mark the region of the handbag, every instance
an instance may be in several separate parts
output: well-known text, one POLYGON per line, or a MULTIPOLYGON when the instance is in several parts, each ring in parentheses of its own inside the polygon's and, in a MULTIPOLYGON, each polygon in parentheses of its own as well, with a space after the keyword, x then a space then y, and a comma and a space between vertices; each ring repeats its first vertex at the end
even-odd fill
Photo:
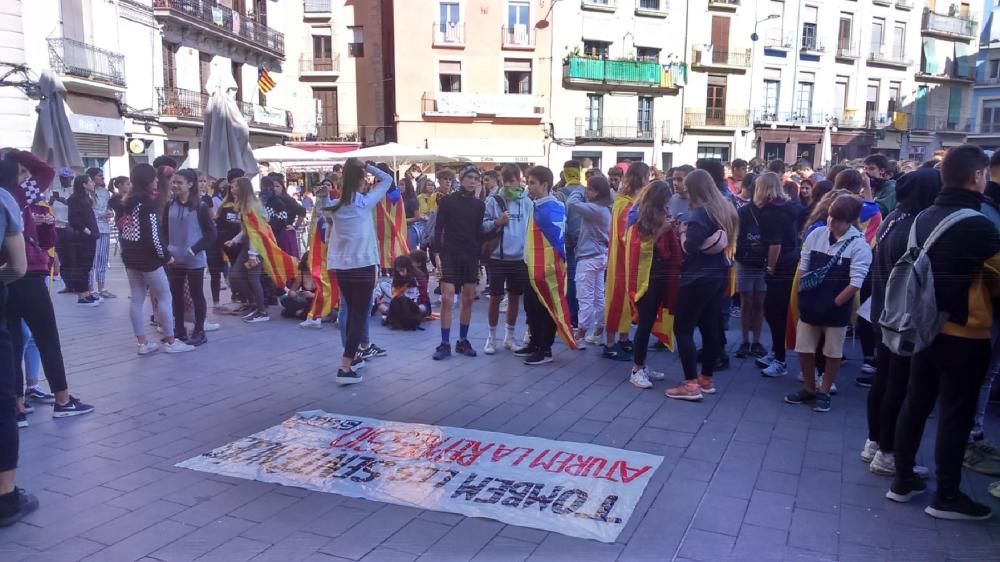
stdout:
POLYGON ((823 266, 817 269, 807 272, 800 277, 799 287, 799 291, 812 291, 819 287, 823 282, 835 263, 839 260, 848 246, 861 236, 856 235, 845 241, 844 243, 834 256, 823 266))

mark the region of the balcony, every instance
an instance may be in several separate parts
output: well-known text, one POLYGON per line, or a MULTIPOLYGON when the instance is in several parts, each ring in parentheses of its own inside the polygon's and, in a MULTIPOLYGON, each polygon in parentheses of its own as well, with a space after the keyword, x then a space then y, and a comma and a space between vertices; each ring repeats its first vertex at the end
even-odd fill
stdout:
POLYGON ((913 8, 913 2, 910 0, 895 0, 895 8, 906 11, 911 11, 913 8))
POLYGON ((794 37, 785 37, 770 35, 765 38, 764 45, 765 49, 776 50, 791 50, 794 41, 794 37))
POLYGON ((669 0, 636 0, 635 15, 640 16, 659 18, 665 18, 668 16, 667 1, 669 0))
POLYGON ((464 35, 465 25, 461 22, 455 22, 443 23, 437 22, 432 25, 433 43, 433 47, 442 48, 447 48, 464 49, 465 45, 465 39, 464 35))
POLYGON ((736 11, 741 4, 741 0, 707 0, 707 6, 709 10, 726 11, 736 11))
POLYGON ((585 10, 596 11, 611 13, 615 12, 617 10, 618 0, 581 0, 581 9, 585 10))
POLYGON ((941 73, 931 74, 922 69, 915 73, 914 77, 915 81, 925 83, 948 84, 971 84, 974 80, 974 69, 968 69, 969 75, 960 74, 954 63, 947 66, 954 67, 941 73))
POLYGON ((534 30, 529 28, 525 25, 517 25, 512 27, 504 26, 501 27, 502 48, 506 50, 533 50, 535 47, 535 39, 534 30))
POLYGON ((623 121, 612 123, 605 122, 597 123, 592 123, 587 119, 578 117, 575 121, 575 135, 577 139, 598 140, 619 140, 652 141, 658 131, 662 139, 669 139, 669 121, 657 121, 640 126, 637 122, 633 121, 629 123, 623 121))
POLYGON ((748 127, 748 113, 743 113, 727 114, 724 110, 718 109, 695 109, 693 110, 685 110, 684 117, 684 125, 685 129, 729 129, 744 128, 748 127))
POLYGON ((827 122, 827 116, 822 113, 812 113, 811 111, 791 112, 777 112, 772 108, 763 108, 752 111, 753 123, 757 124, 761 123, 794 126, 804 125, 808 126, 821 127, 825 126, 827 122))
POLYGON ((124 92, 127 87, 124 70, 125 63, 123 55, 67 38, 49 38, 48 42, 49 62, 52 69, 61 76, 67 87, 96 94, 111 94, 124 92))
POLYGON ((887 7, 892 5, 893 1, 894 0, 872 0, 872 4, 876 6, 880 6, 887 7))
POLYGON ((701 47, 693 47, 692 52, 692 69, 739 73, 745 73, 750 66, 751 56, 751 51, 747 49, 724 51, 712 48, 706 50, 701 47))
POLYGON ((327 20, 332 17, 332 0, 303 0, 303 10, 304 18, 308 20, 322 19, 327 20))
POLYGON ((914 112, 909 115, 909 126, 911 130, 916 130, 936 132, 965 133, 969 133, 973 131, 973 119, 966 114, 952 115, 930 114, 914 112))
POLYGON ((922 17, 921 32, 926 35, 930 35, 942 37, 948 39, 955 39, 970 40, 975 37, 977 24, 971 18, 947 15, 925 10, 922 17))
MULTIPOLYGON (((204 121, 204 112, 209 99, 209 95, 200 92, 176 88, 156 88, 159 111, 161 121, 197 125, 204 121)), ((267 107, 245 102, 236 102, 251 129, 263 129, 290 132, 292 128, 292 118, 290 112, 275 108, 267 107)))
POLYGON ((299 73, 300 79, 306 80, 312 78, 316 79, 329 78, 336 78, 339 74, 340 70, 339 65, 339 55, 336 54, 328 58, 311 58, 301 57, 299 61, 299 73))
POLYGON ((826 52, 826 47, 814 37, 803 37, 800 46, 800 53, 808 55, 819 55, 826 52))
POLYGON ((631 60, 612 60, 579 56, 570 56, 565 59, 563 65, 563 86, 572 89, 611 91, 625 91, 666 95, 676 95, 679 89, 673 85, 672 79, 658 62, 631 60))
POLYGON ((223 40, 240 47, 249 47, 266 56, 283 59, 285 54, 284 35, 249 17, 210 0, 153 0, 153 14, 164 26, 165 34, 169 39, 171 35, 180 38, 189 38, 193 34, 201 33, 210 36, 213 41, 223 40))
POLYGON ((892 53, 883 53, 871 52, 866 60, 868 65, 873 66, 880 66, 901 69, 905 70, 913 64, 913 60, 905 58, 904 54, 900 52, 892 53))
POLYGON ((425 92, 422 97, 422 112, 425 119, 434 118, 445 121, 464 122, 483 119, 539 122, 544 112, 536 96, 529 94, 485 94, 454 92, 425 92))
POLYGON ((860 49, 858 45, 852 45, 845 41, 839 44, 835 53, 836 59, 854 61, 860 58, 860 49))

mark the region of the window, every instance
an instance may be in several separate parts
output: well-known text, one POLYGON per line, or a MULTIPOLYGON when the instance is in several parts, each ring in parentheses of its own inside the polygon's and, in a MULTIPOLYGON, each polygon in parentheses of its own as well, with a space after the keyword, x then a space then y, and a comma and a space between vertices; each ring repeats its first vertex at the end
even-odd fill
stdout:
POLYGON ((889 95, 887 112, 890 114, 896 113, 902 104, 900 96, 901 94, 901 84, 898 82, 891 82, 889 88, 889 95))
POLYGON ((919 162, 923 161, 925 156, 926 149, 926 145, 920 144, 910 144, 909 149, 909 159, 919 162))
POLYGON ((324 140, 329 139, 335 139, 339 137, 338 100, 337 89, 334 88, 330 89, 313 89, 315 108, 315 116, 317 135, 318 139, 324 140))
POLYGON ((850 50, 852 41, 853 14, 848 13, 841 13, 838 34, 838 50, 850 50))
POLYGON ((638 100, 637 127, 639 136, 651 136, 653 128, 652 114, 653 114, 653 97, 639 97, 638 100))
POLYGON ((849 88, 849 78, 844 76, 838 76, 835 85, 834 102, 836 111, 836 116, 843 119, 846 115, 846 109, 848 105, 847 97, 849 88))
POLYGON ((814 85, 812 76, 807 77, 804 75, 800 80, 797 86, 797 99, 796 116, 800 119, 810 119, 812 114, 814 85))
POLYGON ((531 59, 505 59, 504 64, 504 85, 506 94, 531 94, 532 63, 531 59))
POLYGON ((726 162, 730 161, 730 145, 726 144, 710 144, 698 143, 696 159, 707 159, 720 160, 726 162))
POLYGON ((508 10, 507 25, 511 28, 517 28, 517 26, 523 26, 527 28, 531 25, 530 18, 530 5, 528 1, 512 1, 508 2, 508 10))
POLYGON ((364 35, 362 26, 347 27, 351 34, 351 41, 348 45, 348 52, 349 56, 359 58, 364 57, 364 35))
POLYGON ((769 142, 764 144, 764 157, 766 161, 779 160, 784 160, 786 144, 782 142, 779 143, 769 142))
POLYGON ((869 81, 866 92, 866 121, 869 127, 873 127, 878 121, 879 89, 879 82, 877 81, 869 81))
POLYGON ((176 55, 177 45, 163 41, 162 46, 163 78, 164 88, 173 89, 177 87, 176 70, 176 55))
POLYGON ((872 53, 881 53, 882 51, 884 28, 885 23, 883 19, 875 18, 872 24, 870 42, 870 48, 872 53))
POLYGON ((1000 59, 994 59, 989 61, 988 73, 989 71, 988 77, 995 79, 1000 78, 1000 59))
POLYGON ((587 98, 586 119, 586 127, 589 132, 598 132, 602 129, 603 109, 603 96, 599 94, 588 94, 587 98))
POLYGON ((906 27, 904 23, 898 23, 894 25, 893 34, 894 40, 892 53, 895 60, 905 60, 905 47, 906 27))
POLYGON ((638 5, 639 9, 653 11, 660 11, 661 0, 639 0, 638 5))
POLYGON ((200 87, 202 93, 207 93, 207 86, 211 69, 211 64, 213 58, 211 54, 199 52, 199 67, 200 87))
POLYGON ((817 37, 817 27, 818 9, 814 6, 805 6, 802 10, 802 16, 803 20, 802 27, 802 43, 801 47, 806 50, 815 50, 818 48, 817 37))
POLYGON ((448 24, 457 25, 460 21, 460 10, 458 2, 440 2, 439 6, 440 16, 439 22, 442 32, 448 24))
POLYGON ((332 58, 332 37, 328 36, 313 35, 313 58, 327 60, 332 58))
POLYGON ((243 94, 242 65, 241 63, 233 62, 231 64, 231 73, 236 84, 237 89, 236 94, 236 100, 240 102, 244 101, 243 94))
POLYGON ((726 92, 727 88, 725 76, 709 75, 706 96, 706 125, 725 125, 726 97, 726 92))
POLYGON ((461 92, 461 62, 457 61, 439 61, 439 80, 441 92, 461 92))
POLYGON ((659 55, 662 49, 649 47, 636 47, 636 54, 637 60, 644 62, 659 62, 659 55))
POLYGON ((779 101, 780 81, 775 79, 764 79, 764 119, 776 120, 778 111, 779 101))
POLYGON ((1000 99, 983 100, 982 119, 980 125, 980 133, 995 133, 1000 132, 1000 99))
POLYGON ((583 47, 584 54, 591 57, 602 58, 606 58, 609 56, 610 42, 590 40, 584 40, 583 47))

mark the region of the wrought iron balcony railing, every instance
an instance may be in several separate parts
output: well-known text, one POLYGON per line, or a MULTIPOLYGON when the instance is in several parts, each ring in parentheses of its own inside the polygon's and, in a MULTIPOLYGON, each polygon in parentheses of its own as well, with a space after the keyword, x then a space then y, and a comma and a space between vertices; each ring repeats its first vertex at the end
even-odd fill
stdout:
POLYGON ((47 40, 50 66, 59 74, 77 77, 121 87, 126 87, 124 55, 71 39, 65 38, 51 38, 47 40))

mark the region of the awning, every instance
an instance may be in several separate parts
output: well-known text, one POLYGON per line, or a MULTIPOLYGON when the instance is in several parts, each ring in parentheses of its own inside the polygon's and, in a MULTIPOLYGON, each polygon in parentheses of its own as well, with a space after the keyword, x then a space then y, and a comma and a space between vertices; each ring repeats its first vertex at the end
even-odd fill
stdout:
POLYGON ((69 111, 68 118, 71 130, 75 133, 124 137, 124 121, 119 111, 118 104, 114 100, 68 93, 66 97, 66 104, 69 111))

